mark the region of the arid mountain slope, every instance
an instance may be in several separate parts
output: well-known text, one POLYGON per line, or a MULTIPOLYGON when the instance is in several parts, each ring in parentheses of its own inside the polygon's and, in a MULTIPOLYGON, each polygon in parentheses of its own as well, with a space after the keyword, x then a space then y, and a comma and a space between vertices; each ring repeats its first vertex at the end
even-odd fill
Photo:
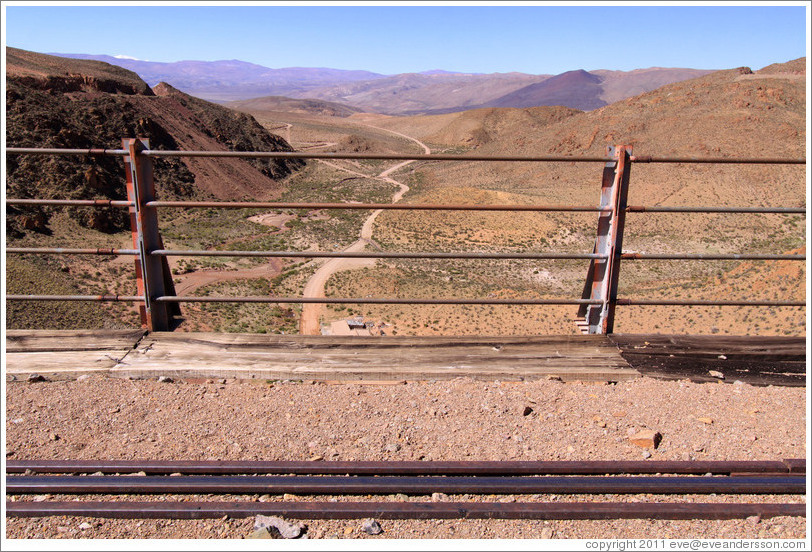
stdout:
POLYGON ((367 111, 395 115, 439 114, 485 107, 524 107, 558 105, 581 109, 594 109, 620 99, 651 90, 666 84, 711 73, 710 71, 678 68, 652 68, 629 71, 592 71, 576 70, 557 75, 531 75, 520 73, 500 73, 481 75, 450 74, 406 74, 313 89, 289 95, 301 98, 315 98, 353 105, 367 111))
MULTIPOLYGON (((528 125, 529 113, 513 110, 491 110, 486 117, 474 118, 478 111, 435 118, 383 118, 378 125, 410 133, 423 140, 454 146, 475 147, 477 154, 564 155, 603 155, 608 144, 631 144, 636 155, 694 157, 805 157, 805 82, 777 65, 764 74, 744 68, 717 72, 694 80, 674 84, 589 112, 576 112, 545 125, 528 125)), ((737 165, 637 164, 633 168, 629 203, 640 205, 752 205, 801 206, 805 205, 804 166, 737 165)), ((597 201, 601 168, 595 164, 470 163, 435 164, 424 169, 428 181, 448 186, 475 186, 533 195, 546 202, 592 205, 597 201)), ((685 239, 718 237, 719 248, 735 250, 742 243, 722 237, 734 227, 757 234, 766 219, 762 216, 746 217, 726 216, 693 216, 692 223, 679 229, 685 239)), ((630 215, 629 229, 645 234, 669 224, 679 226, 687 219, 680 215, 630 215)))
POLYGON ((252 99, 227 102, 226 107, 245 112, 276 111, 281 112, 309 114, 336 117, 347 117, 362 110, 345 104, 343 104, 321 100, 295 99, 282 96, 267 96, 252 99))
MULTIPOLYGON (((283 139, 268 132, 251 117, 187 95, 163 83, 152 90, 134 73, 97 61, 73 60, 7 48, 7 143, 8 147, 120 148, 122 137, 144 137, 150 139, 150 148, 170 150, 181 149, 290 151, 290 147, 283 139)), ((155 160, 156 186, 161 197, 269 198, 280 192, 280 180, 302 165, 299 161, 267 161, 187 159, 155 160)), ((9 155, 7 163, 7 193, 9 197, 83 198, 100 197, 120 199, 125 197, 122 160, 118 158, 83 159, 70 157, 9 155)), ((106 231, 121 229, 125 224, 125 212, 78 210, 71 211, 80 224, 106 231)), ((48 212, 39 210, 9 209, 9 230, 15 234, 29 228, 44 230, 48 212)))
POLYGON ((25 85, 44 90, 52 90, 56 92, 85 91, 91 90, 114 93, 153 95, 148 85, 136 74, 118 66, 98 61, 86 60, 71 60, 60 57, 34 53, 9 47, 7 48, 6 73, 7 77, 25 85))
MULTIPOLYGON (((747 68, 720 71, 695 79, 671 84, 590 112, 569 111, 568 116, 551 124, 542 133, 522 119, 511 109, 494 109, 487 112, 490 121, 501 117, 503 124, 489 126, 491 137, 478 153, 565 154, 582 155, 601 154, 607 144, 631 143, 640 155, 665 155, 776 156, 803 157, 805 141, 805 83, 797 72, 804 65, 796 61, 785 64, 777 64, 754 73, 747 68)), ((450 130, 462 121, 480 120, 478 129, 484 129, 486 118, 474 115, 484 113, 480 110, 434 117, 394 117, 381 119, 380 126, 412 132, 420 139, 445 136, 449 145, 464 145, 465 140, 450 130)))
POLYGON ((523 87, 547 79, 550 75, 530 75, 519 73, 497 73, 486 75, 445 74, 403 74, 370 81, 363 81, 313 89, 290 96, 322 99, 356 106, 370 112, 405 115, 457 111, 479 107, 483 104, 523 87))
POLYGON ((602 91, 601 99, 607 104, 644 93, 672 83, 698 78, 713 71, 681 68, 667 68, 654 67, 643 69, 638 69, 626 72, 622 71, 596 70, 589 72, 602 78, 602 91))
POLYGON ((607 104, 600 97, 603 91, 601 84, 603 79, 583 70, 578 70, 564 73, 520 89, 487 103, 488 106, 499 107, 563 106, 584 110, 595 109, 607 104))
MULTIPOLYGON (((470 150, 478 155, 604 155, 607 144, 631 144, 637 156, 805 158, 806 94, 802 59, 753 72, 745 68, 722 71, 665 87, 589 112, 540 111, 535 109, 492 109, 425 117, 380 117, 375 125, 412 135, 437 148, 470 150)), ((651 206, 759 206, 802 207, 806 205, 805 165, 654 164, 636 163, 632 166, 629 204, 651 206)), ((595 205, 599 202, 601 163, 440 162, 418 165, 410 182, 412 193, 405 202, 449 203, 475 197, 475 191, 504 192, 542 204, 595 205)), ((805 246, 803 215, 633 213, 627 216, 623 250, 645 253, 789 253, 805 246)), ((474 247, 589 252, 594 244, 597 218, 593 213, 544 213, 505 243, 490 238, 480 243, 479 236, 519 222, 513 213, 491 222, 472 215, 464 222, 443 214, 404 213, 384 212, 376 222, 376 238, 384 248, 467 250, 474 247)), ((804 263, 665 261, 623 261, 619 294, 635 298, 797 300, 806 296, 804 263), (769 275, 781 265, 791 265, 779 280, 769 275)), ((622 310, 618 332, 648 331, 804 334, 803 309, 708 308, 628 307, 622 310)), ((478 286, 507 281, 507 288, 579 297, 586 268, 575 263, 531 263, 524 274, 513 264, 498 277, 482 279, 478 286), (539 279, 549 271, 549 280, 539 279)), ((415 294, 435 283, 435 294, 457 295, 471 291, 463 279, 446 267, 393 265, 390 269, 401 280, 419 268, 415 294)), ((563 309, 553 320, 556 331, 571 331, 572 310, 563 309)), ((471 282, 487 272, 479 264, 466 274, 471 282)), ((422 333, 426 317, 417 312, 414 324, 422 333)), ((365 289, 341 289, 348 293, 371 293, 365 289)), ((399 318, 383 310, 373 316, 399 318)), ((470 314, 456 311, 452 315, 466 317, 470 314)), ((500 324, 497 331, 512 331, 500 324)), ((367 274, 373 282, 380 274, 367 274)), ((453 269, 465 271, 461 262, 453 269)), ((508 316, 502 324, 514 324, 508 316)))
POLYGON ((82 54, 64 54, 65 57, 101 60, 136 72, 148 83, 166 82, 187 93, 210 100, 223 101, 243 100, 271 95, 320 100, 350 105, 363 111, 395 115, 440 114, 484 107, 527 107, 545 105, 560 105, 581 109, 592 109, 678 81, 697 77, 712 71, 705 70, 657 67, 627 71, 596 70, 592 71, 576 70, 557 75, 541 74, 536 75, 516 72, 484 74, 461 73, 439 70, 391 75, 384 75, 363 71, 349 71, 321 68, 295 68, 274 69, 236 60, 206 62, 202 61, 184 61, 172 63, 160 63, 117 57, 82 54), (540 85, 549 78, 557 79, 547 86, 540 85))
MULTIPOLYGON (((436 145, 440 148, 449 146, 478 147, 495 140, 501 140, 514 133, 516 128, 522 128, 526 134, 535 134, 541 132, 544 127, 583 112, 578 110, 559 106, 543 106, 527 108, 483 108, 448 114, 399 117, 376 116, 373 124, 399 131, 436 145)), ((350 119, 370 119, 369 115, 353 115, 350 119)))
POLYGON ((177 88, 195 96, 215 101, 229 101, 269 95, 286 95, 316 87, 360 80, 372 80, 385 77, 374 72, 343 70, 324 68, 304 68, 294 67, 275 69, 238 60, 200 61, 193 60, 165 63, 102 55, 76 54, 52 54, 68 58, 98 60, 127 69, 136 73, 148 83, 168 82, 177 88))

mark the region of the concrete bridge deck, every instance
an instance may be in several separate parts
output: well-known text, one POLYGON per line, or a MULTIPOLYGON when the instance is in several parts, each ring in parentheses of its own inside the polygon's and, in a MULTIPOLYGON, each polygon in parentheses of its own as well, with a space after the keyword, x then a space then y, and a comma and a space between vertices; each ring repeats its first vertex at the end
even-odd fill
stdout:
POLYGON ((6 335, 6 380, 21 381, 36 373, 50 380, 74 379, 84 374, 104 374, 112 377, 149 378, 164 376, 181 379, 206 378, 226 378, 267 380, 368 381, 436 380, 466 377, 482 380, 517 381, 552 377, 567 381, 619 381, 643 376, 700 381, 739 381, 759 385, 806 385, 805 337, 646 335, 588 335, 511 337, 376 337, 160 332, 149 333, 144 330, 7 330, 6 335))

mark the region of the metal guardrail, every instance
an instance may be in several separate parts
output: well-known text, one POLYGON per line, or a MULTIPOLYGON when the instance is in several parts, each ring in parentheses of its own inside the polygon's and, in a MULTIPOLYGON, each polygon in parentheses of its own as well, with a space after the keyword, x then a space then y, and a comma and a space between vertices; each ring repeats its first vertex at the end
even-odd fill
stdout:
MULTIPOLYGON (((390 160, 463 161, 539 162, 611 162, 615 160, 610 154, 604 157, 594 156, 488 156, 461 154, 385 154, 339 153, 275 152, 253 151, 205 151, 183 150, 151 150, 147 148, 138 152, 144 157, 183 157, 305 159, 390 160)), ((640 163, 679 163, 702 164, 806 164, 805 158, 756 158, 724 157, 702 158, 698 157, 640 156, 631 155, 629 161, 640 163)), ((6 148, 7 153, 22 154, 103 156, 126 156, 130 154, 129 149, 98 149, 6 148)))
POLYGON ((614 310, 617 305, 722 306, 806 306, 804 301, 753 301, 653 300, 617 297, 620 260, 805 260, 805 255, 769 254, 657 254, 622 251, 622 242, 626 213, 747 213, 806 214, 803 207, 775 207, 627 206, 629 173, 632 163, 757 164, 801 165, 807 162, 803 158, 706 158, 634 156, 630 146, 609 146, 606 156, 489 156, 446 154, 411 155, 240 151, 174 151, 150 150, 148 140, 124 139, 122 149, 6 148, 7 154, 105 156, 124 156, 129 200, 65 200, 8 198, 6 205, 126 207, 131 213, 133 249, 99 248, 6 248, 9 254, 101 255, 132 255, 138 259, 137 295, 6 295, 8 301, 123 301, 140 303, 142 323, 150 330, 168 330, 172 314, 179 314, 178 304, 182 302, 202 302, 361 304, 577 305, 590 334, 613 332, 614 310), (164 201, 155 199, 151 158, 186 157, 300 159, 531 162, 604 163, 600 205, 594 206, 556 205, 506 205, 335 203, 301 202, 191 201, 164 201), (170 250, 163 247, 156 213, 158 208, 282 209, 401 210, 546 212, 595 212, 599 214, 597 239, 592 253, 389 252, 303 251, 170 250), (277 257, 282 258, 475 259, 590 259, 584 294, 578 299, 496 299, 346 298, 177 296, 167 262, 169 256, 277 257))

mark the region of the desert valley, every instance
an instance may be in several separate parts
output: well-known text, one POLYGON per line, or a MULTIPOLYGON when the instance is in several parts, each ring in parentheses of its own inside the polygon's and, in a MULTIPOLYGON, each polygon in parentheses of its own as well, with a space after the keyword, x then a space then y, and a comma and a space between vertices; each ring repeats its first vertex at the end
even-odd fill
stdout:
MULTIPOLYGON (((270 97, 226 102, 223 107, 194 98, 164 83, 149 87, 134 74, 104 63, 30 54, 9 49, 9 144, 19 146, 116 148, 124 135, 146 136, 157 149, 219 149, 398 154, 451 153, 485 155, 603 155, 606 145, 629 144, 637 155, 700 157, 804 156, 804 59, 760 69, 735 68, 669 84, 589 111, 556 105, 519 108, 489 107, 443 114, 402 116, 367 112, 326 101, 270 97), (72 82, 57 75, 65 71, 81 76, 72 82)), ((594 164, 549 163, 301 160, 258 161, 190 158, 158 160, 155 169, 159 198, 319 202, 596 205, 600 189, 600 167, 594 164)), ((353 250, 411 251, 592 252, 598 218, 592 213, 347 211, 171 210, 160 213, 161 233, 169 249, 336 251, 353 250)), ((285 258, 170 257, 178 294, 377 297, 530 297, 579 298, 589 261, 387 260, 338 260, 285 258)), ((499 335, 564 334, 576 332, 572 306, 343 305, 305 308, 307 321, 302 322, 300 305, 184 305, 180 331, 321 332, 322 325, 357 315, 381 325, 392 335, 499 335)), ((803 166, 681 165, 634 165, 628 204, 655 206, 805 206, 803 166)), ((803 215, 639 213, 628 215, 625 249, 645 253, 793 253, 804 249, 803 215)), ((804 263, 788 261, 625 261, 621 270, 620 295, 644 298, 709 299, 720 295, 747 300, 803 300, 805 273, 804 263)), ((795 307, 634 307, 619 309, 617 332, 804 335, 805 310, 795 307)), ((10 257, 8 293, 135 293, 131 259, 10 257)), ((10 158, 8 197, 125 198, 117 161, 10 158)), ((81 236, 88 246, 126 247, 130 237, 122 211, 50 208, 9 210, 9 245, 66 247, 64 236, 81 236)), ((9 306, 9 326, 130 327, 138 322, 133 310, 119 306, 15 303, 9 306)))
MULTIPOLYGON (((7 147, 120 149, 122 138, 145 137, 153 150, 261 151, 401 155, 445 154, 487 156, 604 156, 608 145, 630 145, 638 156, 806 158, 806 57, 757 68, 569 71, 560 75, 427 73, 392 75, 331 70, 284 71, 238 62, 158 64, 101 56, 49 55, 7 48, 7 147)), ((722 374, 689 378, 632 377, 586 381, 550 378, 455 378, 355 381, 213 377, 115 377, 89 366, 80 378, 6 379, 6 462, 26 459, 352 462, 361 461, 674 461, 797 459, 806 456, 806 387, 750 384, 722 374), (657 445, 634 444, 641 431, 659 435, 657 445)), ((341 159, 167 157, 154 159, 156 193, 160 200, 390 203, 480 205, 598 205, 603 163, 341 159)), ((159 209, 159 229, 166 249, 227 251, 354 252, 592 253, 599 219, 596 212, 165 208, 159 209)), ((492 299, 580 299, 590 261, 583 259, 434 259, 187 256, 168 257, 175 293, 184 296, 364 297, 492 299)), ((385 348, 394 340, 448 336, 562 336, 563 341, 580 336, 574 305, 495 305, 200 303, 184 303, 171 339, 217 336, 215 351, 225 362, 241 336, 358 335, 385 348)), ((807 538, 804 516, 752 516, 739 519, 419 519, 381 519, 377 534, 357 519, 304 519, 300 538, 574 539, 807 538)), ((664 164, 633 163, 628 204, 641 206, 806 207, 806 165, 664 164)), ((620 295, 646 299, 806 301, 806 263, 795 260, 628 260, 621 263, 620 295)), ((631 213, 626 218, 624 251, 653 254, 805 254, 805 214, 631 213)), ((277 493, 167 495, 174 501, 242 501, 257 505, 307 502, 480 503, 510 506, 537 503, 803 503, 801 494, 564 494, 400 493, 369 495, 277 493)), ((630 306, 617 306, 616 334, 805 337, 805 306, 630 306)), ((6 517, 7 539, 144 538, 261 538, 253 519, 225 515, 212 519, 112 519, 108 516, 6 517)), ((136 278, 132 256, 7 254, 6 294, 136 295, 136 278)), ((125 209, 6 204, 6 247, 132 248, 130 221, 125 209)), ((126 200, 124 165, 119 157, 7 155, 6 198, 126 200)), ((102 330, 138 334, 129 354, 150 353, 136 306, 125 302, 6 301, 6 330, 102 330)), ((75 500, 76 494, 7 494, 8 504, 75 500)), ((317 355, 333 354, 335 342, 327 338, 317 355)), ((156 503, 157 495, 142 493, 127 498, 156 503)), ((502 347, 488 342, 487 354, 498 354, 502 347)), ((110 349, 107 361, 126 366, 110 349)))

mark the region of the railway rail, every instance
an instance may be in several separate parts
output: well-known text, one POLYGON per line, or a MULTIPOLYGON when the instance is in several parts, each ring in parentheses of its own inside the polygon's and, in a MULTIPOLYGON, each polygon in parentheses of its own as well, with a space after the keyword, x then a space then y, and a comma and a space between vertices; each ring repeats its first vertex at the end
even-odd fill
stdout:
POLYGON ((386 519, 496 518, 505 519, 731 519, 748 517, 805 516, 806 506, 804 502, 695 502, 688 495, 804 495, 806 487, 806 459, 769 461, 648 461, 388 462, 102 461, 24 460, 7 462, 6 491, 13 498, 5 503, 8 517, 34 517, 65 515, 117 518, 159 518, 190 519, 250 516, 260 514, 309 519, 343 519, 371 517, 386 519), (489 495, 489 499, 477 502, 277 501, 183 501, 167 500, 137 501, 125 498, 129 495, 284 494, 341 496, 401 493, 416 496, 436 493, 489 495), (649 494, 646 502, 611 501, 605 496, 593 501, 562 501, 492 502, 492 496, 512 494, 602 495, 649 494), (25 498, 29 495, 81 495, 83 499, 64 501, 33 501, 25 498), (650 496, 668 495, 679 501, 650 502, 650 496), (118 500, 90 501, 91 495, 115 495, 118 500))

